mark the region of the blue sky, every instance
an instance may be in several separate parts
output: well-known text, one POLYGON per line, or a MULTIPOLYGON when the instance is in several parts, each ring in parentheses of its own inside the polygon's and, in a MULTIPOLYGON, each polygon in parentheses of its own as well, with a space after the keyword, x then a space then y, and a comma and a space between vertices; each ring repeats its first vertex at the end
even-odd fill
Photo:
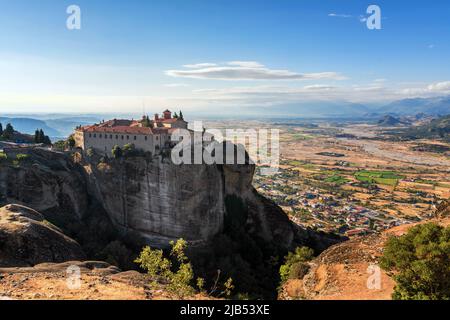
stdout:
POLYGON ((293 0, 262 1, 250 0, 164 0, 138 1, 64 0, 16 1, 0 0, 0 112, 112 112, 138 112, 144 103, 147 109, 178 106, 188 109, 221 109, 230 106, 264 106, 320 100, 347 101, 377 103, 409 97, 450 94, 450 2, 442 0, 431 1, 293 0), (381 8, 382 30, 369 30, 364 22, 367 6, 375 4, 381 8), (81 8, 81 30, 67 30, 66 25, 66 8, 73 3, 81 8))

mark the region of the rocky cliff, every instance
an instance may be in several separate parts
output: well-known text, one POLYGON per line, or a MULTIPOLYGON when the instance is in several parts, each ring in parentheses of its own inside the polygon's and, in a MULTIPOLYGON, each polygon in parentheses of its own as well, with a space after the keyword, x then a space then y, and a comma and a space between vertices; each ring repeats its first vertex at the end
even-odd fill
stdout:
POLYGON ((17 267, 20 266, 33 266, 39 263, 51 261, 52 262, 61 262, 71 260, 78 260, 86 258, 84 253, 80 246, 77 242, 63 234, 58 228, 47 222, 41 214, 36 211, 29 208, 18 205, 8 205, 0 209, 0 267, 11 266, 17 267))
POLYGON ((275 241, 281 246, 288 248, 292 247, 295 234, 295 229, 285 214, 273 203, 257 194, 251 184, 254 172, 254 165, 174 165, 169 160, 161 158, 146 159, 142 157, 134 157, 126 159, 109 161, 108 163, 89 163, 84 165, 92 192, 103 205, 115 226, 123 232, 133 232, 146 239, 147 243, 160 247, 168 246, 169 241, 183 238, 189 241, 191 245, 204 244, 223 231, 226 216, 225 199, 230 196, 235 196, 242 200, 249 212, 244 223, 250 226, 250 231, 267 241, 275 241))
POLYGON ((242 201, 246 212, 243 224, 249 233, 268 242, 273 242, 285 249, 290 249, 299 243, 308 244, 321 250, 338 240, 293 225, 283 211, 271 201, 258 194, 251 185, 255 168, 253 165, 173 165, 168 158, 159 157, 149 158, 138 156, 104 162, 93 161, 41 149, 36 149, 30 152, 30 158, 19 163, 3 160, 0 164, 0 204, 17 203, 26 205, 42 213, 46 219, 61 227, 97 214, 104 209, 115 227, 122 233, 133 233, 145 239, 148 244, 160 247, 166 246, 170 240, 185 238, 193 245, 206 243, 224 230, 224 226, 227 215, 226 199, 233 195, 242 201), (97 204, 96 210, 92 209, 92 204, 97 204))
POLYGON ((0 204, 17 203, 22 203, 44 214, 46 218, 58 222, 76 221, 82 219, 87 213, 89 198, 87 191, 87 187, 83 172, 80 167, 71 161, 66 155, 39 149, 35 149, 29 154, 30 158, 21 161, 7 160, 0 161, 0 204))

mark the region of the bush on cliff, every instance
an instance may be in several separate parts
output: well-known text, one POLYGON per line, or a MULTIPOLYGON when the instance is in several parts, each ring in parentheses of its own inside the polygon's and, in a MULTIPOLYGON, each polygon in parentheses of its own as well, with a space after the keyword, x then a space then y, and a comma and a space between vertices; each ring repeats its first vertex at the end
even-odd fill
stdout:
POLYGON ((121 158, 123 153, 121 148, 117 145, 115 145, 112 149, 112 154, 115 159, 119 159, 121 158))
POLYGON ((400 237, 391 237, 387 242, 380 264, 382 268, 393 273, 393 277, 396 283, 392 297, 398 300, 450 300, 450 227, 445 228, 434 223, 428 223, 411 228, 408 233, 400 237))
POLYGON ((282 283, 287 281, 289 279, 299 279, 303 278, 309 269, 307 262, 311 260, 314 256, 314 252, 311 248, 305 247, 299 247, 294 252, 290 252, 285 258, 285 262, 280 268, 280 276, 282 283))
MULTIPOLYGON (((162 250, 153 249, 148 246, 143 249, 140 255, 135 261, 142 269, 146 270, 148 274, 152 279, 152 285, 156 286, 158 282, 167 283, 167 290, 181 298, 193 294, 195 291, 191 285, 194 275, 191 263, 185 254, 185 252, 187 245, 185 240, 180 239, 176 242, 171 242, 172 249, 170 255, 173 259, 173 262, 163 256, 164 254, 162 250)), ((197 280, 197 283, 202 283, 202 280, 197 280)))

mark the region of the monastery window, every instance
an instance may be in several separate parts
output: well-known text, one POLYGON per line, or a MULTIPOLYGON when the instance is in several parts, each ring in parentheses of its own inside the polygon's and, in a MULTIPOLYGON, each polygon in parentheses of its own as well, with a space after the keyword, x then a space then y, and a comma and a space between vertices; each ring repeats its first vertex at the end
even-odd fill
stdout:
POLYGON ((99 138, 102 138, 102 134, 101 135, 100 133, 99 138))
POLYGON ((126 136, 127 140, 129 140, 129 136, 128 135, 126 136))
POLYGON ((113 139, 113 135, 110 135, 110 139, 113 139))
POLYGON ((134 140, 137 140, 137 138, 138 137, 134 136, 134 140))
POLYGON ((92 135, 93 134, 89 133, 89 137, 92 137, 92 135))
POLYGON ((118 139, 118 135, 115 136, 116 140, 118 139))
POLYGON ((96 138, 96 134, 94 134, 94 138, 96 138))
POLYGON ((149 140, 148 139, 147 135, 146 137, 145 135, 145 141, 149 140))
POLYGON ((121 137, 122 141, 124 138, 123 134, 121 137))

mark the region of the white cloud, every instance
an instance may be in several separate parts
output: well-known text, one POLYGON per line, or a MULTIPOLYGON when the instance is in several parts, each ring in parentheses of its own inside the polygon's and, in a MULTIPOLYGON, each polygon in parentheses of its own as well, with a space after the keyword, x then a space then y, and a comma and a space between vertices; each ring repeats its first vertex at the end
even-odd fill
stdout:
POLYGON ((199 63, 197 64, 189 64, 183 65, 183 67, 191 69, 204 68, 209 67, 213 67, 218 65, 214 63, 199 63))
POLYGON ((342 80, 346 78, 335 72, 302 73, 298 73, 287 70, 282 70, 270 69, 259 63, 254 61, 233 61, 221 66, 203 67, 195 69, 181 70, 170 70, 166 71, 166 75, 174 77, 192 78, 199 79, 232 80, 312 80, 325 79, 342 80))
POLYGON ((262 68, 265 66, 255 61, 232 61, 227 63, 227 64, 233 66, 247 67, 250 68, 262 68))
POLYGON ((427 48, 431 49, 435 48, 435 45, 433 44, 431 44, 427 46, 429 47, 427 48))
POLYGON ((352 15, 345 14, 329 13, 328 16, 331 17, 346 18, 352 18, 352 15))
POLYGON ((450 81, 443 81, 445 82, 440 82, 431 84, 426 88, 430 91, 437 92, 446 92, 450 91, 450 81))

